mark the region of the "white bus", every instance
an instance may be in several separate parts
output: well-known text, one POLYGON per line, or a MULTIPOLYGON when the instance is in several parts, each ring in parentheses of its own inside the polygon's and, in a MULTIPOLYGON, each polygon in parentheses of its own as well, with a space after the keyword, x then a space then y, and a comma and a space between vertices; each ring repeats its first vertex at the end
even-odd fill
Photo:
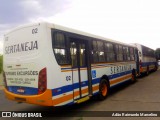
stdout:
POLYGON ((139 69, 139 75, 143 75, 144 74, 148 75, 150 71, 156 71, 158 67, 157 64, 156 56, 155 55, 155 51, 152 49, 143 45, 136 43, 133 44, 137 47, 138 51, 139 61, 139 68, 136 69, 139 69))
POLYGON ((67 105, 76 103, 80 103, 90 99, 91 96, 98 95, 100 99, 104 99, 108 94, 109 88, 114 86, 119 85, 127 81, 136 81, 136 69, 135 52, 136 50, 134 46, 126 44, 120 42, 86 33, 61 26, 55 24, 45 23, 38 23, 36 24, 28 25, 17 28, 5 35, 4 42, 4 68, 5 94, 8 99, 16 101, 47 106, 56 106, 67 105))

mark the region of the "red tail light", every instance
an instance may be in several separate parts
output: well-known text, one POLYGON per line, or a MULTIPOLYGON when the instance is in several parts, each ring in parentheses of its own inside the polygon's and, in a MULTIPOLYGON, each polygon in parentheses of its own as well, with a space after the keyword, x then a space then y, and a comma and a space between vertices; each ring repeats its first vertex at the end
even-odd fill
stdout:
POLYGON ((40 94, 44 92, 45 92, 45 91, 47 88, 47 79, 46 68, 42 69, 39 73, 38 86, 38 94, 40 94))
POLYGON ((7 90, 7 84, 5 72, 3 72, 3 75, 4 85, 7 90))

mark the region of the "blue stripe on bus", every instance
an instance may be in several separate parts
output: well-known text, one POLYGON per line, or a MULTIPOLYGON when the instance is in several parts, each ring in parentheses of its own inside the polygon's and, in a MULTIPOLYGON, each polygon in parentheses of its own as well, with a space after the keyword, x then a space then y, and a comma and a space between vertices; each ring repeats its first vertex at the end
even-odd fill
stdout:
MULTIPOLYGON (((52 89, 52 96, 54 96, 62 94, 66 92, 70 92, 74 90, 72 89, 76 89, 79 88, 79 83, 74 83, 73 85, 71 84, 72 85, 63 86, 58 88, 52 89)), ((130 71, 119 73, 112 75, 109 76, 109 78, 110 80, 115 78, 119 78, 118 77, 126 75, 131 73, 132 72, 130 69, 130 71)), ((99 83, 101 78, 97 78, 95 79, 92 80, 92 85, 99 83)), ((88 85, 88 81, 88 80, 81 83, 81 87, 89 86, 88 85)))
MULTIPOLYGON (((120 86, 129 82, 131 80, 129 79, 124 81, 123 81, 114 85, 110 86, 111 90, 115 88, 116 87, 120 86)), ((93 95, 96 95, 100 92, 98 91, 96 92, 94 92, 93 95)))
POLYGON ((121 86, 121 85, 129 82, 131 80, 129 79, 126 80, 121 82, 117 84, 111 86, 112 89, 116 87, 121 86))
MULTIPOLYGON (((67 70, 65 69, 71 70, 78 69, 78 67, 71 67, 73 68, 70 67, 66 68, 68 67, 64 68, 61 68, 61 70, 67 70)), ((85 66, 81 66, 83 67, 79 67, 82 68, 88 68, 85 66)))
POLYGON ((120 77, 125 75, 130 74, 132 73, 131 69, 130 71, 123 72, 111 75, 107 76, 109 77, 109 80, 120 77))
MULTIPOLYGON (((52 96, 54 96, 62 94, 66 92, 74 91, 72 90, 75 89, 79 88, 80 84, 78 83, 74 83, 73 85, 71 84, 72 85, 63 86, 58 88, 52 89, 52 96)), ((81 83, 81 87, 89 86, 88 85, 88 81, 84 81, 81 83)))
POLYGON ((8 86, 7 89, 8 87, 8 91, 9 91, 16 94, 27 95, 34 95, 38 94, 38 88, 27 87, 15 86, 8 86), (24 90, 24 92, 18 92, 19 88, 20 89, 24 90))
MULTIPOLYGON (((108 75, 109 80, 111 80, 125 75, 130 74, 133 72, 131 70, 129 71, 124 72, 111 75, 108 75)), ((101 78, 95 78, 97 79, 93 79, 92 82, 93 85, 99 83, 101 78)))
POLYGON ((70 84, 72 85, 63 86, 58 88, 52 89, 52 96, 54 96, 67 92, 73 91, 73 86, 75 85, 70 84))
POLYGON ((148 66, 151 65, 156 65, 158 63, 154 62, 142 62, 141 65, 142 63, 142 67, 148 66))
MULTIPOLYGON (((26 87, 12 86, 8 86, 8 90, 13 93, 17 94, 30 95, 34 95, 38 94, 38 88, 26 87), (22 89, 24 90, 24 94, 23 92, 21 93, 17 91, 20 87, 22 89)), ((80 83, 79 85, 79 83, 74 83, 73 85, 71 84, 72 85, 63 86, 58 88, 52 89, 52 96, 54 96, 62 94, 66 92, 74 91, 72 90, 75 89, 79 88, 80 83)), ((118 77, 126 75, 131 73, 131 71, 126 71, 128 72, 124 72, 111 75, 108 76, 110 80, 115 78, 119 78, 118 77)), ((92 85, 99 83, 101 78, 97 78, 95 79, 92 80, 92 85)), ((88 80, 85 80, 87 81, 83 81, 81 84, 81 87, 89 86, 88 85, 88 80)))

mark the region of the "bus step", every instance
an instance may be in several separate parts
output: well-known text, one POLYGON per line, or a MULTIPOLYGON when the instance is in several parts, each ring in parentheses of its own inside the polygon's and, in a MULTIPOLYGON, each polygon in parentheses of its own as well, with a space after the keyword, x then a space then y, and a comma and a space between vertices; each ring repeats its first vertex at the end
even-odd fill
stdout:
POLYGON ((84 97, 76 101, 77 104, 78 102, 78 104, 86 101, 90 99, 89 98, 91 97, 88 96, 84 97))

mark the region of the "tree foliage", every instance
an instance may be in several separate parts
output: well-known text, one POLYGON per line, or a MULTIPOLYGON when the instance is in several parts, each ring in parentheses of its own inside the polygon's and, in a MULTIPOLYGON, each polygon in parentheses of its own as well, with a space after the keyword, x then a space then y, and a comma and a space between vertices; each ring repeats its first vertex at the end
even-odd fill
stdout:
POLYGON ((157 48, 155 52, 156 56, 157 59, 160 60, 160 48, 157 48))
POLYGON ((3 55, 0 55, 0 74, 3 70, 3 55))

